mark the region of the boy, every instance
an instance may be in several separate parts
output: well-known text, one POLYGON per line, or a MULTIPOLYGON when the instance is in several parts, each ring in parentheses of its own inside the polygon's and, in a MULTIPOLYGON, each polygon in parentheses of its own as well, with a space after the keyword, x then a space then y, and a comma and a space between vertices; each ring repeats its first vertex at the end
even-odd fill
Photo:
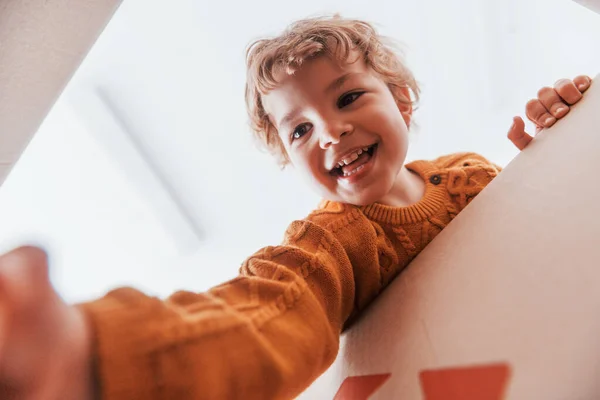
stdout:
MULTIPOLYGON (((129 288, 117 289, 98 300, 72 307, 63 303, 48 282, 46 255, 39 249, 24 246, 0 258, 0 388, 3 398, 36 399, 234 399, 283 399, 296 397, 332 363, 337 354, 340 333, 407 265, 501 170, 477 154, 457 154, 405 164, 413 106, 419 91, 412 74, 367 23, 333 17, 299 21, 277 38, 256 42, 248 51, 247 105, 254 131, 284 164, 292 164, 325 200, 306 220, 292 222, 280 246, 263 248, 244 262, 238 277, 205 293, 176 292, 164 302, 129 288)), ((540 127, 550 126, 569 112, 569 105, 578 101, 592 80, 579 76, 572 81, 565 80, 539 92, 539 98, 528 103, 526 115, 540 127)), ((521 118, 516 118, 508 136, 522 150, 530 141, 521 118)))

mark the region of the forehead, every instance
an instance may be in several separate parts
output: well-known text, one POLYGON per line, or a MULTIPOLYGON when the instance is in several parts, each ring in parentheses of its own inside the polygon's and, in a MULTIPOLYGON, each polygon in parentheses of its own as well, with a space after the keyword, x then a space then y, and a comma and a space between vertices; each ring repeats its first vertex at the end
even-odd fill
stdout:
POLYGON ((288 113, 291 108, 297 108, 306 103, 326 96, 328 91, 332 91, 340 86, 346 81, 358 77, 370 76, 370 69, 361 57, 350 57, 348 62, 339 62, 328 57, 322 56, 305 62, 294 74, 290 75, 283 73, 280 77, 278 86, 262 97, 263 106, 274 124, 281 115, 288 113))

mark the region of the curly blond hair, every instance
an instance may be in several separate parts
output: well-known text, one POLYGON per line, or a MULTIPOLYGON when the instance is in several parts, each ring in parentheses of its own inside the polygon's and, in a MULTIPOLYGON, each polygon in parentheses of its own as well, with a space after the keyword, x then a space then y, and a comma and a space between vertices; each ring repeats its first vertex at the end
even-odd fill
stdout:
POLYGON ((282 73, 292 75, 306 61, 321 56, 328 56, 340 62, 347 61, 353 50, 358 50, 366 62, 386 83, 397 101, 414 107, 419 98, 420 90, 411 71, 405 66, 395 43, 391 40, 378 34, 373 26, 369 22, 343 18, 336 14, 330 17, 324 16, 305 19, 294 22, 280 36, 256 40, 249 45, 246 52, 247 76, 245 92, 246 105, 252 131, 261 144, 278 159, 279 164, 283 167, 289 163, 289 158, 281 139, 265 112, 261 98, 279 84, 277 77, 282 73), (408 88, 412 93, 412 99, 407 99, 399 93, 398 88, 408 88))

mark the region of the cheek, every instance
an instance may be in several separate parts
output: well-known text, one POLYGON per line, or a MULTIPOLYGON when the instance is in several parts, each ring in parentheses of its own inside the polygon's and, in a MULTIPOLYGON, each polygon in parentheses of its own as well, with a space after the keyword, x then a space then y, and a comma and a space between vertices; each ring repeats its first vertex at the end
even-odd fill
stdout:
POLYGON ((323 152, 318 148, 310 148, 307 146, 301 149, 297 149, 289 156, 293 164, 298 172, 316 181, 323 182, 326 178, 323 165, 324 165, 323 152))
POLYGON ((305 147, 294 149, 288 149, 288 153, 292 162, 298 171, 304 173, 310 173, 313 168, 314 163, 313 159, 314 157, 311 150, 305 147))
POLYGON ((396 108, 388 108, 380 117, 380 121, 384 121, 386 131, 390 134, 394 134, 400 138, 404 138, 406 136, 408 128, 407 127, 407 121, 402 113, 396 108))

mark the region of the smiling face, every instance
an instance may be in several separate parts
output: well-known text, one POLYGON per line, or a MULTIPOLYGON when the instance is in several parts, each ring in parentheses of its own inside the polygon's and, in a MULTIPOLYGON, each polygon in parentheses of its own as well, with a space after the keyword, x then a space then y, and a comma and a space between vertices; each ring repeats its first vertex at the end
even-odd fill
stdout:
MULTIPOLYGON (((369 68, 360 56, 356 62, 340 64, 324 55, 306 62, 294 75, 284 77, 278 86, 262 98, 264 108, 281 139, 292 164, 298 171, 325 199, 358 205, 366 205, 381 201, 391 191, 405 160, 408 146, 408 126, 411 116, 411 107, 396 101, 386 83, 369 68)), ((398 94, 410 99, 407 89, 398 94)))

